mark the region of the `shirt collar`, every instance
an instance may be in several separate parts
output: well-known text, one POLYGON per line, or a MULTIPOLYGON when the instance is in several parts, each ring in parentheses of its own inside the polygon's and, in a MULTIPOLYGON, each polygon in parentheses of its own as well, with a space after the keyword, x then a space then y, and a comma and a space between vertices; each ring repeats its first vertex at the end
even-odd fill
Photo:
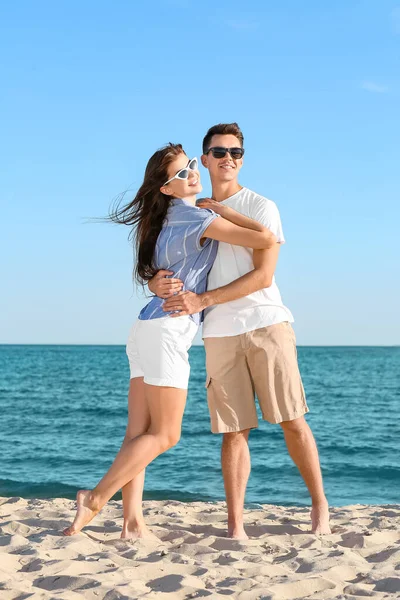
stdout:
POLYGON ((171 198, 170 204, 174 206, 175 205, 181 205, 194 206, 192 203, 184 199, 178 198, 173 198, 172 200, 171 198))

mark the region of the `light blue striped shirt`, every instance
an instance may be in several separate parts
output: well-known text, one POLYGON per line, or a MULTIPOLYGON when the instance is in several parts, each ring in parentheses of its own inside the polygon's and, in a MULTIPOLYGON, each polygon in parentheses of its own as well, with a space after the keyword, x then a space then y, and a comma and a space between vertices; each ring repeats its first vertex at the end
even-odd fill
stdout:
MULTIPOLYGON (((163 269, 173 271, 172 277, 181 279, 183 283, 183 290, 190 291, 200 294, 206 290, 207 277, 216 257, 218 246, 218 242, 207 237, 201 247, 200 242, 205 230, 218 215, 211 210, 197 207, 182 199, 173 199, 169 208, 160 233, 157 240, 154 257, 154 263, 157 270, 163 269)), ((155 295, 151 300, 142 310, 139 315, 139 319, 144 320, 155 319, 167 316, 172 313, 163 311, 162 305, 165 301, 155 295)), ((190 316, 199 325, 203 317, 201 312, 190 316)))

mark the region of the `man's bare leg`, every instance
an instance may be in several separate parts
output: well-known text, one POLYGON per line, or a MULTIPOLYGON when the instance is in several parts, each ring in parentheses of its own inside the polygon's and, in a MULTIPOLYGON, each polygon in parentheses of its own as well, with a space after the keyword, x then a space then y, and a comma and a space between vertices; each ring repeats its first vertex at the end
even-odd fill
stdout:
POLYGON ((243 520, 243 516, 245 493, 248 480, 250 475, 251 467, 250 454, 248 444, 250 429, 238 432, 226 433, 223 436, 221 455, 221 460, 228 513, 228 537, 236 539, 249 539, 244 529, 243 520))
POLYGON ((318 534, 327 534, 331 533, 329 522, 329 509, 327 500, 324 491, 321 471, 317 447, 313 434, 304 417, 280 423, 283 430, 286 443, 290 456, 298 468, 309 491, 311 497, 312 503, 311 517, 312 521, 312 532, 318 534))

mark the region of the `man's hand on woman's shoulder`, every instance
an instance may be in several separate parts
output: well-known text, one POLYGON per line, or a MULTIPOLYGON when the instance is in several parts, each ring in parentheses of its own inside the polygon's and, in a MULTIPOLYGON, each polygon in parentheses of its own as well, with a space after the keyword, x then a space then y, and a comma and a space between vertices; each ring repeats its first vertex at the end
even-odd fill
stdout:
POLYGON ((228 207, 217 201, 210 198, 202 198, 198 200, 197 200, 196 204, 199 208, 203 208, 210 209, 217 214, 221 215, 225 212, 228 207))

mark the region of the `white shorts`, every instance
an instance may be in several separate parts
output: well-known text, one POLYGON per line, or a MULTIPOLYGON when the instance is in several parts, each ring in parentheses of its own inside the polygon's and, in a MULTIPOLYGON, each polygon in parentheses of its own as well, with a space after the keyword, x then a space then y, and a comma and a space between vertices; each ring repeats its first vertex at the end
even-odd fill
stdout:
POLYGON ((173 318, 167 316, 162 318, 147 320, 137 320, 132 327, 127 343, 126 350, 129 361, 131 378, 144 377, 144 382, 151 385, 181 388, 187 390, 190 371, 188 356, 188 351, 192 343, 198 328, 194 321, 188 316, 173 318))

